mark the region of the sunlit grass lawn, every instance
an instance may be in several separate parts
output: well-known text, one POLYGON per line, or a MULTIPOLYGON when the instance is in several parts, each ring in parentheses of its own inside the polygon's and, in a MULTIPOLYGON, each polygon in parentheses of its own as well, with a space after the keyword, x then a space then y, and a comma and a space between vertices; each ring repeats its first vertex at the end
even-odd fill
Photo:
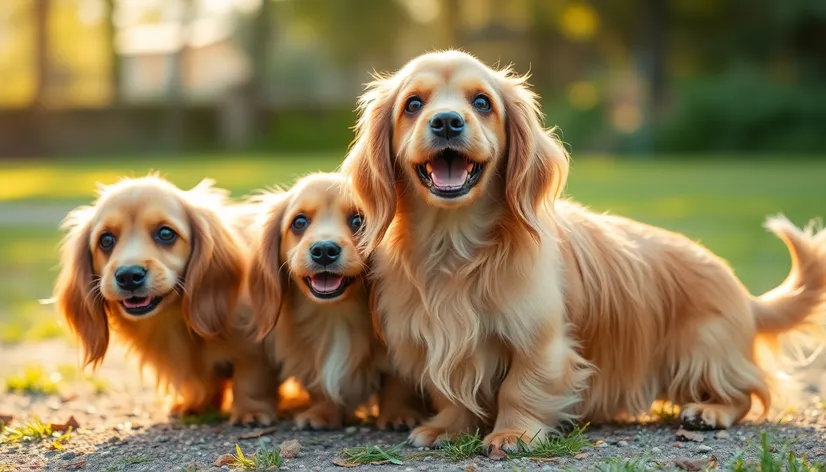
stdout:
MULTIPOLYGON (((782 243, 761 228, 765 216, 782 212, 801 226, 810 218, 826 215, 826 161, 742 160, 637 160, 582 157, 573 163, 567 194, 599 211, 609 211, 682 232, 704 244, 728 260, 745 283, 755 293, 765 291, 783 280, 789 267, 788 255, 782 243)), ((289 184, 304 172, 335 169, 342 155, 330 154, 317 156, 284 156, 271 158, 243 156, 168 158, 122 157, 96 161, 5 163, 0 171, 0 211, 11 202, 16 210, 29 205, 60 205, 68 207, 92 200, 96 182, 109 183, 124 175, 138 176, 154 169, 184 188, 194 185, 203 177, 211 177, 238 197, 264 187, 289 184)), ((49 297, 56 272, 58 233, 56 229, 23 227, 13 229, 0 227, 0 332, 0 342, 47 337, 60 333, 52 307, 39 305, 37 299, 49 297)))

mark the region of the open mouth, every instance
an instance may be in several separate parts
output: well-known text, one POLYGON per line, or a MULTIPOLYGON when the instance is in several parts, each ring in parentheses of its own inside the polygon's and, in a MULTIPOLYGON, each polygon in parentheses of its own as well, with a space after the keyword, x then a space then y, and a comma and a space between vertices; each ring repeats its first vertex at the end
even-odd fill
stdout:
POLYGON ((330 299, 335 298, 343 294, 355 278, 353 277, 348 277, 330 272, 324 271, 304 278, 305 282, 314 296, 321 299, 330 299))
POLYGON ((432 194, 445 199, 457 198, 467 194, 480 179, 484 166, 469 159, 462 153, 453 149, 445 149, 440 151, 430 160, 416 168, 419 177, 424 186, 428 188, 432 194))
POLYGON ((153 311, 160 303, 163 299, 162 295, 153 297, 147 296, 145 297, 131 297, 120 302, 127 314, 135 316, 145 315, 153 311))

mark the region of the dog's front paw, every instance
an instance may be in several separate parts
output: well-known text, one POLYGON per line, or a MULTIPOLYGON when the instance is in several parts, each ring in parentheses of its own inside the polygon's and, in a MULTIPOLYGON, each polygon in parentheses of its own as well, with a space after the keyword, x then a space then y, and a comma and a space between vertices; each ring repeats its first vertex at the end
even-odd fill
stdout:
POLYGON ((408 438, 408 443, 413 446, 418 447, 440 447, 448 438, 447 428, 432 426, 426 424, 415 428, 411 432, 408 438))
POLYGON ((272 425, 276 418, 274 411, 264 410, 245 410, 234 407, 230 419, 230 423, 234 425, 255 426, 255 425, 266 426, 272 425))
POLYGON ((540 440, 545 438, 547 434, 546 429, 540 429, 532 431, 528 429, 519 430, 515 429, 507 429, 493 432, 485 437, 483 441, 484 450, 488 456, 501 456, 504 454, 510 454, 522 451, 529 451, 536 447, 540 440))
POLYGON ((333 405, 324 403, 315 405, 309 409, 297 415, 294 421, 296 426, 300 429, 309 429, 318 430, 337 429, 343 427, 343 416, 339 409, 333 405))
POLYGON ((381 411, 375 425, 382 430, 406 431, 411 429, 420 424, 423 418, 422 413, 414 409, 402 409, 393 411, 382 412, 381 411))

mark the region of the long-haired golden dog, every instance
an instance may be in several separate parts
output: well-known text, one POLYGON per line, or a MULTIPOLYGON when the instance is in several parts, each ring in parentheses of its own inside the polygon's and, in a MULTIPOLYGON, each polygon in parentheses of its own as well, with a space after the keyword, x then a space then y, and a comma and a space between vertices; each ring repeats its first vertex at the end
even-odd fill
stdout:
POLYGON ((275 418, 277 388, 262 345, 247 343, 243 317, 234 314, 245 305, 243 287, 247 264, 247 254, 239 238, 226 202, 226 192, 212 187, 208 180, 189 191, 183 191, 155 175, 140 178, 126 179, 102 188, 94 205, 74 209, 63 222, 67 233, 62 246, 61 269, 56 285, 55 298, 59 309, 83 345, 86 364, 99 365, 106 353, 112 331, 119 335, 138 354, 140 361, 154 369, 160 385, 171 388, 180 397, 169 413, 175 416, 221 406, 227 380, 232 377, 233 421, 268 423, 275 418))
POLYGON ((798 326, 823 309, 826 290, 826 233, 802 232, 783 219, 769 220, 769 228, 787 243, 795 263, 784 285, 762 297, 752 297, 722 260, 683 236, 620 217, 595 214, 572 202, 557 201, 568 175, 568 155, 560 144, 543 126, 536 97, 511 70, 492 70, 465 52, 449 51, 422 55, 391 76, 377 78, 362 97, 356 139, 341 169, 350 177, 365 209, 364 250, 373 255, 374 310, 395 364, 409 380, 421 380, 439 406, 439 413, 410 434, 414 445, 430 445, 484 423, 493 429, 483 440, 488 449, 512 450, 556 428, 563 421, 583 417, 598 421, 645 412, 656 398, 681 404, 684 426, 726 428, 747 414, 753 394, 768 406, 767 377, 754 360, 757 336, 778 334, 798 326))
POLYGON ((250 293, 255 311, 259 339, 265 339, 274 363, 280 367, 282 380, 294 376, 310 392, 311 407, 295 417, 297 426, 320 429, 340 427, 361 405, 366 405, 372 395, 379 392, 379 428, 414 427, 420 416, 415 392, 397 379, 387 367, 385 349, 374 335, 364 279, 367 266, 356 247, 356 237, 363 223, 360 210, 343 176, 330 173, 319 173, 303 177, 286 193, 266 194, 253 200, 260 206, 260 221, 249 280, 250 293))

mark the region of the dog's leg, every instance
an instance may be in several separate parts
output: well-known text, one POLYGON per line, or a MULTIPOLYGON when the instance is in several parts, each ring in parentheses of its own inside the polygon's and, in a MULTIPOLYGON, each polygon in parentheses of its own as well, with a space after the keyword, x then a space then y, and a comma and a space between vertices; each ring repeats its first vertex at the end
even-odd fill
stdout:
POLYGON ((514 352, 508 372, 501 385, 498 396, 498 411, 494 431, 483 439, 488 454, 495 451, 516 452, 521 446, 528 448, 536 444, 533 439, 544 439, 547 434, 555 431, 564 422, 574 420, 573 407, 579 400, 578 393, 585 383, 590 372, 588 364, 574 349, 564 334, 560 332, 540 350, 532 353, 514 352))
POLYGON ((297 414, 294 421, 297 427, 301 429, 309 429, 318 430, 337 429, 343 426, 345 413, 343 408, 334 402, 322 392, 311 392, 311 398, 312 402, 310 408, 301 413, 297 414))
POLYGON ((769 407, 770 395, 764 373, 755 362, 752 352, 753 335, 744 327, 733 326, 732 320, 737 320, 745 317, 722 318, 709 316, 707 322, 700 327, 688 346, 684 346, 682 352, 678 351, 671 356, 678 364, 669 370, 674 373, 669 386, 668 396, 671 401, 681 405, 680 421, 684 428, 695 430, 726 429, 739 421, 750 411, 752 395, 758 396, 764 407, 769 407))
POLYGON ((409 443, 417 447, 428 447, 440 444, 448 439, 454 438, 464 433, 471 434, 479 427, 479 421, 474 414, 464 407, 452 403, 432 388, 430 394, 434 405, 438 413, 423 424, 412 431, 408 439, 409 443))
POLYGON ((418 393, 416 388, 394 375, 386 375, 379 399, 379 416, 377 420, 377 427, 382 430, 389 429, 400 431, 411 429, 420 423, 425 411, 424 399, 418 393))
POLYGON ((730 427, 748 413, 751 406, 750 398, 741 398, 727 404, 716 404, 688 403, 682 406, 680 416, 681 424, 685 429, 692 430, 702 430, 725 429, 730 427))
POLYGON ((211 407, 216 409, 220 409, 223 403, 225 385, 223 381, 204 375, 206 376, 190 378, 177 390, 179 398, 172 406, 169 411, 169 415, 176 418, 188 415, 195 415, 203 413, 211 407))
POLYGON ((235 361, 232 384, 233 401, 231 423, 270 425, 276 418, 278 399, 278 373, 270 367, 265 356, 251 356, 235 361))

